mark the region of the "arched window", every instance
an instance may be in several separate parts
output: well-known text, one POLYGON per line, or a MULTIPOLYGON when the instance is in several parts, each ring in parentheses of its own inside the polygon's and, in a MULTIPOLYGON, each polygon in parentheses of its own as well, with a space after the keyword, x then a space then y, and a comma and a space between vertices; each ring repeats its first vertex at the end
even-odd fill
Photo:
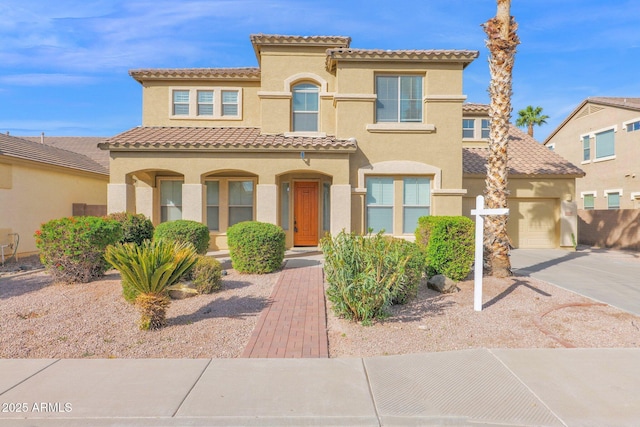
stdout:
POLYGON ((319 87, 310 83, 302 83, 294 86, 292 91, 293 93, 293 101, 292 112, 293 110, 292 127, 294 132, 318 132, 319 96, 319 87))

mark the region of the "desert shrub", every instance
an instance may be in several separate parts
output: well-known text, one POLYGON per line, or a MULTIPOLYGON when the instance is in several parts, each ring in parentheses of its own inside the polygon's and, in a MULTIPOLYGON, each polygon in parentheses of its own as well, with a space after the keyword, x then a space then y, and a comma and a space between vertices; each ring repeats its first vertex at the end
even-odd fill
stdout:
POLYGON ((140 328, 144 330, 159 328, 165 324, 166 310, 170 302, 165 289, 174 284, 195 264, 197 256, 192 245, 187 242, 178 243, 165 240, 152 241, 146 240, 140 246, 133 243, 122 244, 120 243, 107 247, 104 258, 121 273, 122 279, 138 293, 135 302, 141 313, 140 328))
POLYGON ((235 224, 227 230, 227 240, 233 267, 237 271, 243 273, 254 273, 261 274, 273 272, 281 267, 284 258, 285 248, 285 233, 281 227, 273 224, 254 221, 246 221, 235 224))
POLYGON ((204 294, 208 294, 221 289, 222 287, 222 282, 221 278, 222 274, 222 268, 220 262, 214 258, 198 255, 196 262, 189 272, 188 274, 188 278, 199 293, 204 294))
POLYGON ((405 268, 401 269, 396 282, 393 286, 393 293, 392 304, 404 304, 416 297, 425 267, 425 258, 423 253, 416 243, 410 242, 403 239, 393 239, 391 253, 394 258, 397 265, 406 260, 405 268))
POLYGON ((118 212, 107 215, 107 219, 118 221, 121 225, 122 229, 122 238, 119 243, 135 243, 139 245, 145 240, 152 240, 154 232, 154 227, 150 219, 149 219, 142 214, 134 214, 127 212, 118 212))
POLYGON ((422 254, 410 243, 386 237, 380 233, 368 236, 362 236, 343 231, 334 237, 327 235, 320 241, 325 260, 324 266, 326 279, 329 285, 327 295, 337 315, 366 323, 376 318, 386 317, 387 309, 395 300, 404 302, 410 298, 416 290, 423 267, 422 254))
POLYGON ((189 220, 176 220, 159 224, 156 228, 154 234, 154 239, 163 239, 180 243, 187 242, 192 244, 198 254, 205 254, 208 249, 210 237, 208 227, 201 223, 189 220))
POLYGON ((97 277, 102 276, 109 266, 104 257, 104 252, 106 247, 119 241, 122 237, 121 225, 116 221, 96 217, 87 216, 83 217, 71 217, 52 220, 41 225, 41 229, 35 232, 36 245, 40 252, 41 261, 45 267, 55 280, 70 283, 85 283, 97 277))
POLYGON ((440 274, 457 281, 462 280, 470 273, 474 259, 474 224, 472 220, 466 217, 458 216, 430 216, 419 218, 416 234, 416 242, 424 252, 427 267, 426 271, 428 276, 440 274))

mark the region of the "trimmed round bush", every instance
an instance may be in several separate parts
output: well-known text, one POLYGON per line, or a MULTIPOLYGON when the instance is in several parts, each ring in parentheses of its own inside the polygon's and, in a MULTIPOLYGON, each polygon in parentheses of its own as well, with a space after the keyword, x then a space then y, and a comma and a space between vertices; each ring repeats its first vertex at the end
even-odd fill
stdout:
POLYGON ((273 224, 254 221, 248 221, 235 224, 227 230, 227 240, 233 267, 237 271, 241 273, 252 273, 261 274, 270 273, 280 268, 284 259, 285 247, 285 233, 281 227, 273 224))
POLYGON ((36 245, 40 252, 41 261, 54 280, 69 283, 85 283, 103 275, 109 266, 104 257, 105 249, 110 245, 117 243, 122 237, 121 225, 117 221, 96 217, 87 216, 83 217, 71 217, 52 220, 41 225, 41 229, 35 232, 36 245))
POLYGON ((198 255, 196 263, 191 269, 188 275, 188 278, 196 289, 201 294, 208 294, 222 289, 222 268, 220 262, 214 258, 201 255, 198 255))
POLYGON ((118 212, 107 215, 107 219, 118 221, 121 224, 123 236, 120 243, 134 243, 140 246, 144 240, 153 240, 154 227, 150 219, 149 219, 142 214, 135 214, 127 212, 118 212))
POLYGON ((201 223, 190 220, 176 220, 174 221, 166 222, 159 224, 156 228, 153 236, 154 240, 167 240, 179 243, 187 242, 192 244, 198 254, 206 254, 209 244, 210 237, 208 227, 201 223))
POLYGON ((438 273, 456 281, 464 280, 471 271, 474 259, 474 244, 475 238, 473 221, 467 217, 457 216, 429 216, 419 218, 419 225, 416 231, 416 241, 426 254, 427 274, 430 278, 438 273))

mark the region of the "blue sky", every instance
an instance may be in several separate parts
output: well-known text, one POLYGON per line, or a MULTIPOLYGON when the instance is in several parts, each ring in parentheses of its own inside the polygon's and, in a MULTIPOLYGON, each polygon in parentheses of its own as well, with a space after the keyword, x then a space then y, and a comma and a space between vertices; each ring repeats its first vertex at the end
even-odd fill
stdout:
MULTIPOLYGON (((256 66, 257 62, 248 37, 253 33, 300 35, 350 35, 354 48, 409 49, 468 49, 480 51, 480 57, 465 70, 464 89, 468 102, 488 103, 487 89, 489 81, 485 35, 480 25, 496 13, 496 0, 397 0, 393 2, 373 0, 84 0, 3 0, 0 4, 0 130, 15 135, 30 135, 111 136, 141 124, 141 86, 128 75, 128 70, 139 68, 228 67, 256 66)), ((541 141, 583 100, 590 96, 640 96, 639 66, 640 62, 640 0, 621 0, 614 3, 601 0, 512 0, 512 12, 518 23, 521 42, 516 58, 512 104, 515 113, 528 105, 541 106, 549 117, 548 124, 536 129, 536 138, 541 141)))

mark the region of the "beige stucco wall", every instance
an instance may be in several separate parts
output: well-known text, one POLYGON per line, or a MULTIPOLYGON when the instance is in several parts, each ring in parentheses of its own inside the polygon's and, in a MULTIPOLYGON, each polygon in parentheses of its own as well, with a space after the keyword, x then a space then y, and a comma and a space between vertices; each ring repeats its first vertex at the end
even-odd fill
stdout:
POLYGON ((556 152, 585 171, 586 176, 577 180, 576 189, 576 198, 579 208, 583 208, 582 192, 596 192, 595 203, 595 209, 607 209, 607 199, 605 191, 610 190, 622 190, 621 203, 621 209, 640 208, 640 193, 636 201, 631 195, 640 191, 640 131, 628 132, 623 128, 623 122, 634 119, 640 119, 640 112, 618 108, 587 103, 582 109, 550 138, 546 144, 552 144, 556 152), (596 132, 616 125, 615 140, 615 159, 599 161, 595 159, 595 146, 593 138, 591 142, 591 161, 583 161, 583 146, 580 136, 592 132, 596 132), (586 108, 591 114, 583 114, 586 108))
MULTIPOLYGON (((575 192, 575 178, 555 178, 543 179, 528 177, 515 178, 509 177, 507 189, 509 193, 507 202, 512 199, 525 200, 538 200, 551 202, 554 207, 557 223, 555 241, 559 247, 568 248, 573 248, 573 240, 578 235, 577 228, 577 208, 574 196, 575 192)), ((464 176, 464 186, 468 191, 465 200, 465 209, 463 214, 469 216, 469 209, 475 205, 475 197, 484 194, 485 186, 485 178, 478 176, 464 176)))
POLYGON ((10 170, 11 186, 0 185, 0 242, 5 242, 7 233, 16 233, 20 234, 19 254, 28 254, 37 252, 33 235, 42 223, 54 219, 72 215, 72 203, 84 203, 94 205, 107 205, 107 187, 108 177, 96 174, 85 173, 68 169, 44 165, 39 163, 3 158, 0 162, 4 175, 10 170))

